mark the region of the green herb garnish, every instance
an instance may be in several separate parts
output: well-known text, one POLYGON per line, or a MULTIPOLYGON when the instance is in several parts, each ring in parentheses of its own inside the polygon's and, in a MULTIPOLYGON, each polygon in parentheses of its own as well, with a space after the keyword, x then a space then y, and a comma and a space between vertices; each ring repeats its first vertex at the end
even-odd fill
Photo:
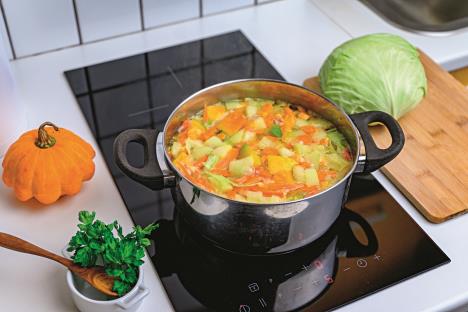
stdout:
POLYGON ((272 126, 269 132, 271 134, 276 137, 282 137, 282 131, 280 127, 280 126, 275 124, 275 125, 272 126))
POLYGON ((119 296, 121 296, 131 290, 138 280, 138 267, 143 264, 144 248, 149 246, 151 243, 147 237, 153 231, 158 228, 158 224, 151 224, 144 228, 137 225, 129 234, 123 236, 123 228, 115 221, 109 225, 99 220, 95 220, 96 212, 82 211, 79 214, 78 232, 71 238, 67 251, 74 252, 72 258, 75 263, 83 267, 95 266, 97 261, 101 259, 106 272, 109 275, 115 277, 113 289, 119 296))

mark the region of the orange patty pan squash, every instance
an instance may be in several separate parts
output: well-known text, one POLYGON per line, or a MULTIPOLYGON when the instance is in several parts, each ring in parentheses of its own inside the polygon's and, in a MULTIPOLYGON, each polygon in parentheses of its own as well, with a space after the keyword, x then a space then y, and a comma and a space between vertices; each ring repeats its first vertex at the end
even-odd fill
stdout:
POLYGON ((69 130, 60 128, 49 122, 45 122, 36 130, 31 130, 21 135, 19 139, 10 146, 6 153, 2 163, 3 169, 3 180, 6 185, 13 188, 17 199, 21 201, 26 201, 33 198, 44 204, 50 204, 55 202, 63 195, 73 195, 79 192, 83 181, 89 180, 94 176, 95 166, 93 160, 95 152, 91 145, 69 130))

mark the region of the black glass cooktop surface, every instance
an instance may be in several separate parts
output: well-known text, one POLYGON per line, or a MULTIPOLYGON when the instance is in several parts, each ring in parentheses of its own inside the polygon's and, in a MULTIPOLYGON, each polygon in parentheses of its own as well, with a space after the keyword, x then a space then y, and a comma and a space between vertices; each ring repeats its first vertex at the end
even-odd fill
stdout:
MULTIPOLYGON (((160 229, 153 234, 154 244, 150 250, 151 258, 175 310, 180 312, 205 311, 238 311, 243 312, 266 311, 324 311, 331 310, 451 261, 371 175, 355 176, 352 182, 348 200, 338 220, 325 235, 311 245, 285 255, 271 256, 240 256, 217 249, 202 239, 179 217, 170 190, 152 191, 123 175, 113 162, 112 145, 117 134, 128 128, 162 128, 171 111, 185 98, 204 87, 223 81, 244 78, 261 78, 284 79, 240 31, 226 34, 70 71, 65 73, 85 118, 94 134, 121 195, 135 223, 143 226, 153 222, 160 222, 160 229)), ((137 166, 143 162, 139 144, 129 144, 128 159, 137 166)))

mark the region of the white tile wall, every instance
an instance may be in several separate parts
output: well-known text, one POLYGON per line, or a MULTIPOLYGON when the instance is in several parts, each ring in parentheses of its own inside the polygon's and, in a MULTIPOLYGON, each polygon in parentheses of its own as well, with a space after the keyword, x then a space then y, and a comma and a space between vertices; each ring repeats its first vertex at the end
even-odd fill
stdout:
POLYGON ((144 23, 145 29, 184 20, 201 16, 200 15, 199 8, 199 0, 143 0, 142 3, 143 9, 144 23))
POLYGON ((3 14, 0 14, 0 35, 1 47, 5 49, 5 52, 9 60, 13 58, 13 55, 9 41, 8 33, 7 32, 5 22, 4 24, 3 14))
POLYGON ((0 14, 0 39, 5 47, 10 58, 23 57, 52 50, 129 33, 168 24, 198 17, 204 15, 218 13, 259 3, 270 2, 279 0, 0 0, 3 5, 6 22, 4 23, 0 14), (11 37, 12 47, 10 47, 5 25, 7 25, 11 37))
POLYGON ((3 5, 15 52, 17 57, 24 56, 77 44, 79 43, 78 35, 72 1, 58 0, 3 0, 3 5))
POLYGON ((249 5, 253 5, 254 4, 254 0, 203 0, 203 15, 217 13, 249 5))
POLYGON ((139 0, 75 0, 77 10, 77 14, 83 42, 88 42, 111 37, 141 30, 141 24, 139 0))

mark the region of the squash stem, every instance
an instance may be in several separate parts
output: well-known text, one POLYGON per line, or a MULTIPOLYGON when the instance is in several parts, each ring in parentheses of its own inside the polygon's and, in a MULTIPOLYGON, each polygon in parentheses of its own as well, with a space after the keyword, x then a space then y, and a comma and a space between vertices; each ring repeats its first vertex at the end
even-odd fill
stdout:
POLYGON ((56 142, 56 139, 48 134, 45 128, 46 126, 50 126, 54 128, 54 130, 58 131, 59 129, 56 125, 50 122, 44 122, 39 126, 38 131, 38 137, 36 138, 35 145, 40 148, 44 148, 43 149, 52 147, 56 142))

